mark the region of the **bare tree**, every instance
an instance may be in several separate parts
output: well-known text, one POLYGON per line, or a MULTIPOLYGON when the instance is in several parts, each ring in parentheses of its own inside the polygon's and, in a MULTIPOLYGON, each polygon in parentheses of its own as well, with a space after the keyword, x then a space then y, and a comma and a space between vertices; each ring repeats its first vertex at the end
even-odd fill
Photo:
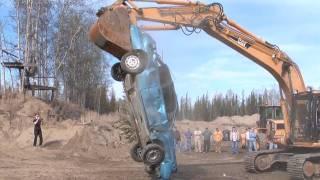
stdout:
MULTIPOLYGON (((30 71, 23 71, 23 77, 29 76, 34 77, 32 83, 44 86, 48 86, 49 82, 48 78, 50 77, 52 73, 50 70, 52 66, 52 58, 48 55, 49 50, 50 32, 50 20, 52 16, 51 13, 52 2, 49 0, 12 0, 15 8, 15 12, 13 17, 16 23, 17 39, 18 59, 23 61, 28 67, 25 69, 30 71), (27 74, 31 72, 38 72, 36 73, 27 74)), ((28 82, 24 77, 23 79, 22 88, 28 82)), ((41 93, 37 93, 41 96, 44 95, 41 93)))
POLYGON ((95 103, 101 102, 96 100, 97 95, 95 95, 97 87, 109 87, 108 74, 106 71, 109 66, 104 57, 101 50, 95 47, 89 40, 87 36, 88 30, 94 19, 93 13, 92 9, 88 8, 85 0, 68 0, 64 1, 57 1, 55 5, 56 19, 54 38, 55 70, 57 76, 57 80, 56 84, 61 84, 62 88, 62 96, 65 100, 77 103, 84 107, 94 108, 98 106, 95 103))
MULTIPOLYGON (((97 87, 104 87, 107 95, 110 86, 109 75, 107 72, 109 66, 102 51, 92 44, 89 40, 87 36, 88 29, 95 19, 95 14, 88 4, 87 0, 12 0, 14 7, 14 11, 13 16, 17 33, 17 46, 20 51, 18 55, 26 65, 32 65, 35 69, 29 68, 37 74, 31 74, 30 71, 25 71, 24 77, 31 76, 29 83, 48 87, 51 83, 58 88, 58 98, 75 103, 79 104, 84 108, 101 109, 100 102, 110 101, 107 96, 104 97, 96 95, 97 87), (96 98, 107 98, 102 101, 96 98), (55 77, 54 81, 51 77, 55 77)), ((47 94, 38 92, 36 95, 47 98, 47 94)), ((30 79, 25 79, 24 86, 30 79)))

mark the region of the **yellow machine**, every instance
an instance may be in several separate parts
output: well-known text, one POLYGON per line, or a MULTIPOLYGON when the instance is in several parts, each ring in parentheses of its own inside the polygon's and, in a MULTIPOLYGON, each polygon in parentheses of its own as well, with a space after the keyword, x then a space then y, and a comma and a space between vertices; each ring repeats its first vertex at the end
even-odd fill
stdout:
POLYGON ((119 0, 110 6, 101 9, 97 14, 99 18, 90 31, 91 40, 99 47, 109 52, 120 59, 125 53, 131 50, 129 34, 129 26, 142 20, 145 21, 140 28, 142 30, 173 30, 182 29, 186 33, 196 32, 200 29, 246 57, 265 69, 276 79, 279 84, 281 97, 281 107, 284 121, 286 148, 270 151, 262 151, 249 154, 246 159, 246 170, 252 172, 261 172, 271 170, 274 164, 285 165, 290 176, 300 179, 311 178, 320 174, 320 145, 319 140, 320 118, 320 92, 309 89, 305 86, 303 78, 298 67, 287 54, 281 51, 279 47, 260 38, 246 30, 231 19, 224 13, 223 6, 218 3, 205 4, 200 2, 196 2, 176 0, 140 0, 143 2, 151 2, 169 6, 153 7, 138 7, 133 0, 119 0), (154 22, 162 23, 154 26, 154 22), (149 26, 147 22, 153 22, 149 26))
POLYGON ((285 143, 285 130, 284 121, 282 120, 271 120, 268 122, 267 129, 267 134, 273 134, 273 139, 276 144, 280 144, 284 145, 285 143))
POLYGON ((281 146, 286 145, 285 136, 286 136, 285 129, 285 125, 284 123, 282 111, 280 106, 262 105, 263 106, 259 106, 259 113, 260 117, 258 122, 257 123, 258 127, 258 131, 265 133, 267 137, 271 137, 274 143, 275 143, 279 146, 281 146))

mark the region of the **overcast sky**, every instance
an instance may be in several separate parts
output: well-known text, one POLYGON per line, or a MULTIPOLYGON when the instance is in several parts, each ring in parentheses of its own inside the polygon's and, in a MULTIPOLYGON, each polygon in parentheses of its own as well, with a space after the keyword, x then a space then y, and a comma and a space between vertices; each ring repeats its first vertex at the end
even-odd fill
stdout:
MULTIPOLYGON (((277 83, 270 74, 260 67, 220 42, 203 32, 189 36, 185 36, 180 30, 176 31, 151 32, 152 37, 156 40, 159 53, 164 55, 164 60, 169 66, 173 75, 176 90, 179 96, 189 93, 193 98, 207 92, 210 94, 219 93, 225 93, 229 88, 239 93, 243 90, 248 92, 255 88, 259 90, 267 88, 277 87, 277 83)), ((307 0, 222 0, 220 2, 224 7, 225 14, 243 27, 255 34, 272 43, 277 45, 291 57, 299 66, 307 85, 319 88, 320 84, 320 79, 318 74, 320 70, 320 61, 319 57, 320 47, 320 23, 319 19, 320 15, 320 1, 307 0)), ((112 1, 98 1, 94 0, 93 3, 97 7, 112 1)), ((121 83, 114 82, 114 86, 117 92, 122 92, 121 83)), ((213 1, 205 1, 210 4, 213 1)), ((121 93, 117 94, 120 98, 121 93)))

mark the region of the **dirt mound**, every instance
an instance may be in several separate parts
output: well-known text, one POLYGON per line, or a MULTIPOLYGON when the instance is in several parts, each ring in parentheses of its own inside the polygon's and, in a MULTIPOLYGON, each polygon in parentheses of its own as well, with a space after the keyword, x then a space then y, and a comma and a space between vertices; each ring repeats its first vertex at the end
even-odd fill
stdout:
POLYGON ((186 120, 178 121, 176 122, 176 126, 183 131, 186 131, 189 127, 192 131, 193 130, 198 127, 200 130, 204 130, 207 126, 210 130, 214 130, 215 128, 226 129, 230 129, 230 131, 233 126, 243 129, 247 127, 254 127, 256 126, 256 122, 259 118, 259 114, 255 114, 251 116, 241 116, 223 117, 219 117, 215 120, 210 122, 200 121, 194 121, 186 120))
MULTIPOLYGON (((53 150, 61 152, 66 155, 71 156, 79 156, 89 158, 96 158, 117 161, 128 159, 129 155, 128 150, 129 146, 125 140, 120 136, 120 132, 112 127, 112 125, 107 123, 100 125, 97 123, 93 123, 84 125, 78 122, 69 120, 57 125, 43 126, 42 130, 43 134, 43 142, 42 149, 47 150, 53 150)), ((13 129, 9 131, 4 131, 0 130, 0 136, 1 144, 5 143, 1 140, 8 138, 7 144, 20 149, 32 149, 34 135, 33 134, 33 126, 26 128, 21 129, 23 130, 13 129)), ((102 118, 101 123, 104 121, 102 118)))
POLYGON ((43 117, 47 117, 47 113, 52 109, 50 105, 43 101, 42 100, 30 97, 27 97, 25 101, 24 102, 20 104, 21 109, 17 111, 16 115, 17 114, 19 116, 29 117, 33 117, 35 113, 40 113, 40 116, 43 117))
POLYGON ((75 120, 80 119, 81 115, 83 112, 79 105, 67 103, 56 101, 55 100, 52 104, 52 107, 53 109, 51 113, 54 113, 56 117, 56 120, 62 120, 71 119, 75 120))
POLYGON ((5 144, 18 149, 32 149, 33 140, 34 136, 32 119, 35 113, 40 113, 40 115, 43 119, 42 129, 43 141, 42 149, 47 150, 65 151, 74 154, 91 157, 100 157, 112 159, 120 159, 124 157, 128 157, 126 142, 120 135, 120 131, 113 127, 113 123, 117 120, 118 115, 102 115, 92 112, 81 113, 81 109, 75 105, 63 103, 57 103, 49 104, 36 98, 28 97, 24 98, 22 97, 3 101, 0 101, 0 139, 1 145, 5 144), (61 116, 64 121, 57 121, 57 118, 49 118, 50 112, 58 112, 57 116, 61 116))
POLYGON ((96 157, 113 160, 121 160, 129 158, 129 153, 127 150, 129 145, 126 142, 120 135, 120 132, 112 127, 110 124, 98 125, 102 122, 96 122, 85 126, 80 130, 77 131, 74 135, 62 148, 65 151, 70 153, 75 156, 96 157))

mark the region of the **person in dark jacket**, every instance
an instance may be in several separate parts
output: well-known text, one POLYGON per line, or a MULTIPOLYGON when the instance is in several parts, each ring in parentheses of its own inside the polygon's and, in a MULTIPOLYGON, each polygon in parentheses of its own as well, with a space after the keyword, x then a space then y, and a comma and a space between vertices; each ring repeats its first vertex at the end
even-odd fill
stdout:
POLYGON ((193 134, 189 128, 188 129, 184 134, 186 142, 186 147, 185 147, 187 152, 191 152, 192 150, 192 138, 193 134))
POLYGON ((212 135, 212 132, 209 131, 207 127, 204 132, 202 134, 204 142, 203 145, 204 143, 204 153, 208 153, 210 150, 210 146, 211 142, 210 144, 210 139, 212 135))
POLYGON ((42 134, 41 126, 42 120, 39 115, 38 112, 35 116, 34 120, 33 118, 34 130, 34 141, 33 146, 36 146, 37 142, 37 139, 39 135, 40 143, 39 141, 39 146, 41 146, 43 141, 42 134))

